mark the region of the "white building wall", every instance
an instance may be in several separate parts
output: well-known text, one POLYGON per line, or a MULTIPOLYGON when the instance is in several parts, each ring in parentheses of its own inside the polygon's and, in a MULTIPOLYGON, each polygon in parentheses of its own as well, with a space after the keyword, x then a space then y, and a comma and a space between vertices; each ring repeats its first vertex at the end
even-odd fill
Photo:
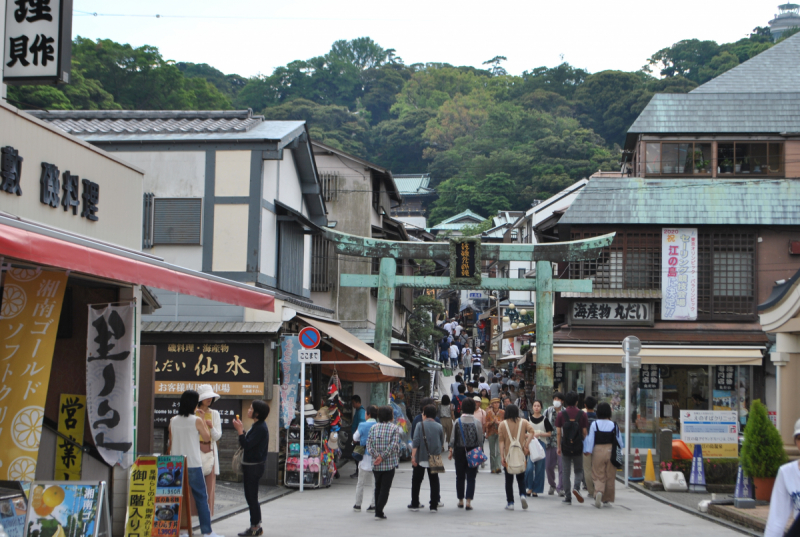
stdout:
POLYGON ((274 213, 266 209, 262 209, 261 214, 260 261, 260 272, 274 278, 277 274, 276 264, 277 256, 276 250, 277 234, 277 218, 274 213))
POLYGON ((193 152, 143 151, 141 152, 115 152, 114 155, 144 170, 144 191, 154 193, 156 197, 172 198, 205 197, 205 174, 206 154, 202 151, 193 152))
POLYGON ((278 195, 276 197, 279 201, 298 211, 302 211, 302 191, 294 160, 293 154, 291 150, 284 150, 283 155, 283 160, 280 165, 279 183, 280 182, 278 195))
POLYGON ((262 195, 263 199, 270 203, 274 203, 274 200, 278 197, 278 193, 280 173, 280 168, 281 162, 276 160, 264 160, 262 163, 262 195))

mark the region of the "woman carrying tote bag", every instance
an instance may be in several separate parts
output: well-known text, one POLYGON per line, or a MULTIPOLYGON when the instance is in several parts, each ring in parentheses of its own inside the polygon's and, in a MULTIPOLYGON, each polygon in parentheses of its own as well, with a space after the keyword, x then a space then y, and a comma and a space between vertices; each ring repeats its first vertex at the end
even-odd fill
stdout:
POLYGON ((592 465, 591 474, 595 489, 595 507, 601 508, 603 504, 608 504, 615 501, 615 485, 616 469, 612 462, 612 457, 615 451, 616 446, 625 447, 617 424, 611 420, 612 412, 610 403, 602 402, 597 405, 597 420, 590 427, 584 443, 584 454, 592 454, 592 465))
POLYGON ((209 430, 211 439, 207 442, 199 438, 201 455, 203 466, 203 472, 205 477, 209 509, 212 517, 214 513, 216 478, 220 471, 217 443, 222 435, 220 413, 210 407, 221 397, 214 392, 212 386, 208 384, 204 384, 197 387, 197 391, 199 395, 199 402, 198 409, 203 411, 203 418, 209 430))

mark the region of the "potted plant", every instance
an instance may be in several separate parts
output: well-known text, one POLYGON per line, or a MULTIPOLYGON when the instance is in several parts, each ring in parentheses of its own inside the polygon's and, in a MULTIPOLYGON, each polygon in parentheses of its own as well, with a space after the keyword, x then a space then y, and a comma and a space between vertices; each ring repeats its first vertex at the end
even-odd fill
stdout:
POLYGON ((750 171, 750 158, 748 157, 743 157, 742 162, 738 170, 737 168, 737 172, 741 171, 743 173, 749 173, 750 171))
POLYGON ((727 159, 722 160, 722 161, 720 165, 720 172, 723 173, 731 173, 733 170, 733 164, 731 160, 726 158, 727 159))
POLYGON ((754 159, 753 173, 762 173, 761 163, 758 159, 754 159))
POLYGON ((758 399, 752 403, 744 433, 744 439, 740 455, 740 459, 744 473, 754 479, 756 500, 769 501, 776 476, 781 465, 785 464, 788 460, 780 434, 769 419, 767 408, 758 399))

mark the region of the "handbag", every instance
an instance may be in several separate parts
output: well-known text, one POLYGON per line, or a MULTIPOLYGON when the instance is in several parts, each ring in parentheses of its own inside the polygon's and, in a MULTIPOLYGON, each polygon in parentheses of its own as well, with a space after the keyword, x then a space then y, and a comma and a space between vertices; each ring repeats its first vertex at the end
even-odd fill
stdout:
POLYGON ((617 440, 618 425, 615 422, 614 435, 614 440, 612 444, 611 461, 610 461, 615 468, 620 469, 624 467, 624 453, 617 440))
POLYGON ((529 444, 529 456, 531 462, 536 462, 545 459, 546 455, 543 447, 541 442, 535 437, 529 444))
POLYGON ((424 421, 419 424, 422 429, 423 440, 428 456, 429 472, 437 474, 441 473, 445 473, 445 469, 442 460, 441 453, 437 454, 431 454, 427 444, 426 436, 424 426, 424 421))
POLYGON ((201 451, 201 458, 203 474, 204 476, 208 476, 214 471, 215 461, 213 450, 213 446, 210 451, 206 452, 201 451))
MULTIPOLYGON (((466 452, 468 465, 471 468, 475 468, 486 462, 488 458, 480 447, 475 448, 466 452)), ((461 420, 459 418, 458 422, 465 451, 466 451, 466 441, 461 420)))

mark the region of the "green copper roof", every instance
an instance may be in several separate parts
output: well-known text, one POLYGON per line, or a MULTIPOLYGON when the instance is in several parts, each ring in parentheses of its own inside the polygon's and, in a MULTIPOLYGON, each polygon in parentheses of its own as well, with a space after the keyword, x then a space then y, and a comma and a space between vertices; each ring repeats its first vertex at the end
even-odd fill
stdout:
POLYGON ((800 225, 800 180, 786 179, 653 179, 628 177, 624 178, 592 178, 560 220, 560 224, 649 224, 672 225, 800 225))

